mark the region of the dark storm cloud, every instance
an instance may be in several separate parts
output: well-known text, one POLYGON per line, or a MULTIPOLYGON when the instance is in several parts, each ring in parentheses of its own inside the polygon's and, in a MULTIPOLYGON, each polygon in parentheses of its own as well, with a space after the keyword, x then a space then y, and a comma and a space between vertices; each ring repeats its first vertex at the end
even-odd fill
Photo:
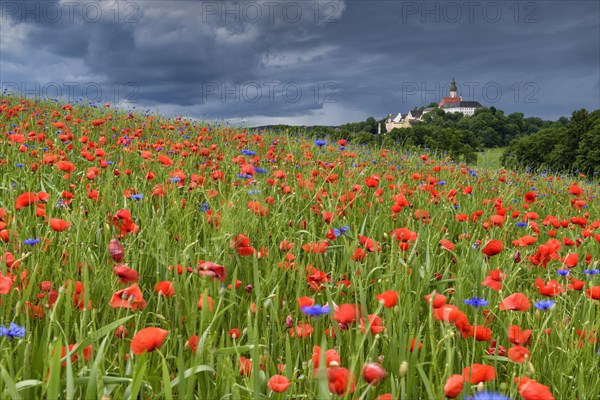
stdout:
POLYGON ((2 2, 0 69, 2 83, 20 84, 38 82, 42 87, 49 82, 99 86, 107 101, 135 100, 137 107, 157 107, 163 111, 218 118, 250 117, 253 121, 290 121, 304 123, 335 123, 407 111, 412 107, 440 101, 446 93, 449 82, 455 76, 464 97, 511 112, 517 111, 552 119, 581 107, 600 108, 600 48, 599 5, 591 1, 558 2, 554 1, 508 2, 319 1, 282 1, 211 2, 157 1, 2 2), (63 13, 58 18, 55 9, 63 13))

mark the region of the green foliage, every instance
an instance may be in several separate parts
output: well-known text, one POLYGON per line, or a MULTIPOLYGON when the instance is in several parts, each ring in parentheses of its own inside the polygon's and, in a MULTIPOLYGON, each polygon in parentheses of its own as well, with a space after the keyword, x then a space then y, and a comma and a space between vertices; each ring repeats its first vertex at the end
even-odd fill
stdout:
POLYGON ((515 140, 506 150, 502 158, 502 165, 509 167, 547 168, 553 171, 560 171, 577 170, 587 173, 600 172, 600 110, 589 113, 584 109, 573 112, 571 119, 567 121, 560 119, 549 127, 540 130, 535 134, 515 140))

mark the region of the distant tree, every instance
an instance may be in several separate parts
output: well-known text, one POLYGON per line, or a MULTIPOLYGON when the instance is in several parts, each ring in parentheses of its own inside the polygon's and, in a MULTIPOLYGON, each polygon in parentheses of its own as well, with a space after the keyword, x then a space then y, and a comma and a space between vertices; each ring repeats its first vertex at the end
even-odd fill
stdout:
POLYGON ((366 126, 363 128, 365 128, 372 134, 377 134, 377 122, 375 118, 374 117, 370 117, 364 122, 366 122, 366 126))
POLYGON ((580 170, 588 173, 595 172, 600 172, 600 110, 596 110, 589 115, 589 127, 581 136, 578 148, 578 153, 575 162, 574 167, 580 170))

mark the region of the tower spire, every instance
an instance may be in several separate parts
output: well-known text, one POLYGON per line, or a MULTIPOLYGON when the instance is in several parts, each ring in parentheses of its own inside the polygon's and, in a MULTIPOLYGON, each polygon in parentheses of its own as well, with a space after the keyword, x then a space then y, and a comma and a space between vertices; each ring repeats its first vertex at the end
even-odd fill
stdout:
POLYGON ((457 89, 456 84, 454 78, 453 78, 449 89, 450 93, 450 97, 453 98, 457 97, 457 89))

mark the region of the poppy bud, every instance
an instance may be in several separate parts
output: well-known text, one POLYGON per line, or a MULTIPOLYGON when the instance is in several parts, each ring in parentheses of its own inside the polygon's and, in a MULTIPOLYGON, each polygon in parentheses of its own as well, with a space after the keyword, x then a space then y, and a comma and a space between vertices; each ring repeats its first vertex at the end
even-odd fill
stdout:
POLYGON ((288 315, 286 318, 286 328, 290 329, 291 328, 293 327, 294 323, 294 321, 291 315, 288 315))
POLYGON ((408 363, 407 361, 403 361, 400 366, 399 371, 399 373, 400 377, 404 377, 407 375, 408 371, 408 363))
POLYGON ((253 287, 253 285, 249 284, 245 287, 245 291, 248 293, 252 293, 253 287))
POLYGON ((514 261, 515 263, 519 263, 521 260, 521 255, 520 251, 516 251, 514 255, 514 261))
POLYGON ((364 366, 363 372, 363 378, 369 383, 375 385, 379 384, 387 375, 387 373, 381 365, 377 363, 369 363, 364 366))
POLYGON ((527 375, 533 376, 535 373, 535 369, 532 363, 531 362, 527 362, 527 375))
POLYGON ((122 325, 120 325, 117 329, 115 333, 115 336, 119 338, 124 338, 128 336, 128 330, 122 325))
POLYGON ((124 257, 124 249, 123 247, 118 240, 114 239, 112 239, 109 244, 108 246, 108 250, 111 257, 115 262, 119 262, 123 261, 124 257))

